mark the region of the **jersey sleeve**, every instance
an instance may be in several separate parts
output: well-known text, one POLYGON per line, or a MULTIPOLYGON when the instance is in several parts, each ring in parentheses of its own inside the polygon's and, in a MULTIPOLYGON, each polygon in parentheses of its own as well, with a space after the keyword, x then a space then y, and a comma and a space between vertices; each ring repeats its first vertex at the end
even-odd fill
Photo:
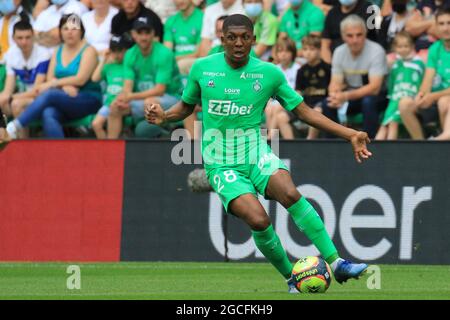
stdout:
POLYGON ((296 108, 299 104, 303 102, 303 97, 296 92, 288 83, 283 73, 279 70, 275 70, 274 75, 274 82, 278 83, 277 88, 276 86, 274 97, 286 110, 291 111, 296 108))
POLYGON ((182 97, 181 99, 185 102, 189 104, 199 104, 201 101, 201 91, 200 87, 199 82, 200 69, 198 65, 198 61, 194 63, 190 71, 187 83, 185 88, 183 91, 182 97))

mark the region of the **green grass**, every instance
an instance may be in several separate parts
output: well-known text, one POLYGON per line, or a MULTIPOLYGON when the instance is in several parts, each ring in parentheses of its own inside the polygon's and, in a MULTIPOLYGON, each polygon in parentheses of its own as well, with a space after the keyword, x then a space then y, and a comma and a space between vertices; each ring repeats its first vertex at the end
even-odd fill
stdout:
POLYGON ((342 286, 333 281, 326 294, 310 295, 305 294, 291 295, 287 294, 287 286, 279 275, 269 264, 263 263, 142 263, 98 263, 94 264, 76 263, 81 268, 81 290, 67 290, 67 280, 70 275, 66 271, 70 263, 0 263, 0 299, 156 299, 160 300, 177 299, 205 299, 209 300, 236 299, 256 300, 263 299, 277 300, 298 299, 371 299, 450 299, 450 266, 380 265, 381 273, 381 289, 367 289, 367 283, 374 275, 368 274, 362 279, 349 281, 342 286))

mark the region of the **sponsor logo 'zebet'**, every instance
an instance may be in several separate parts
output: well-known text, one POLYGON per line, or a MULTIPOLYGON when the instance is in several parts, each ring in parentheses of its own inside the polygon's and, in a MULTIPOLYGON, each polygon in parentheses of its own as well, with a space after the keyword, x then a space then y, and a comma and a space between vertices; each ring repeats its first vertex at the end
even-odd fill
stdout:
POLYGON ((239 106, 235 103, 231 101, 217 100, 210 100, 208 106, 208 113, 222 116, 235 115, 239 114, 240 115, 245 115, 250 114, 250 113, 253 108, 253 103, 248 106, 239 106))

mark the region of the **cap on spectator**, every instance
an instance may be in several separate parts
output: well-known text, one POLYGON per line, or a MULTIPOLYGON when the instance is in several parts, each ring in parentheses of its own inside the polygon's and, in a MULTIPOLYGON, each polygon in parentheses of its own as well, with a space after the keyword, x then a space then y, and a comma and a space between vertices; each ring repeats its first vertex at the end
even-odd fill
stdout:
POLYGON ((125 49, 128 49, 130 45, 129 46, 129 41, 126 40, 123 36, 113 35, 110 40, 109 47, 109 49, 113 51, 117 51, 125 49))
POLYGON ((150 22, 148 17, 144 17, 142 16, 136 19, 133 24, 133 29, 137 31, 142 30, 154 31, 153 30, 154 28, 150 22))

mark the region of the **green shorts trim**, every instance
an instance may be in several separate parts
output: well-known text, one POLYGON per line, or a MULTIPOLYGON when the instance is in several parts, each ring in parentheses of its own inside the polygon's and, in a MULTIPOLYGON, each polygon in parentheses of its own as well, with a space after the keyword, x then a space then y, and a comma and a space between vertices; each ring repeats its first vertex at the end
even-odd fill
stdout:
POLYGON ((229 212, 229 203, 236 198, 244 194, 251 193, 256 197, 258 193, 266 197, 265 193, 269 180, 273 173, 279 169, 283 169, 289 171, 287 166, 271 151, 261 156, 256 164, 235 165, 231 166, 224 166, 206 169, 206 172, 209 182, 221 200, 226 212, 229 212))

